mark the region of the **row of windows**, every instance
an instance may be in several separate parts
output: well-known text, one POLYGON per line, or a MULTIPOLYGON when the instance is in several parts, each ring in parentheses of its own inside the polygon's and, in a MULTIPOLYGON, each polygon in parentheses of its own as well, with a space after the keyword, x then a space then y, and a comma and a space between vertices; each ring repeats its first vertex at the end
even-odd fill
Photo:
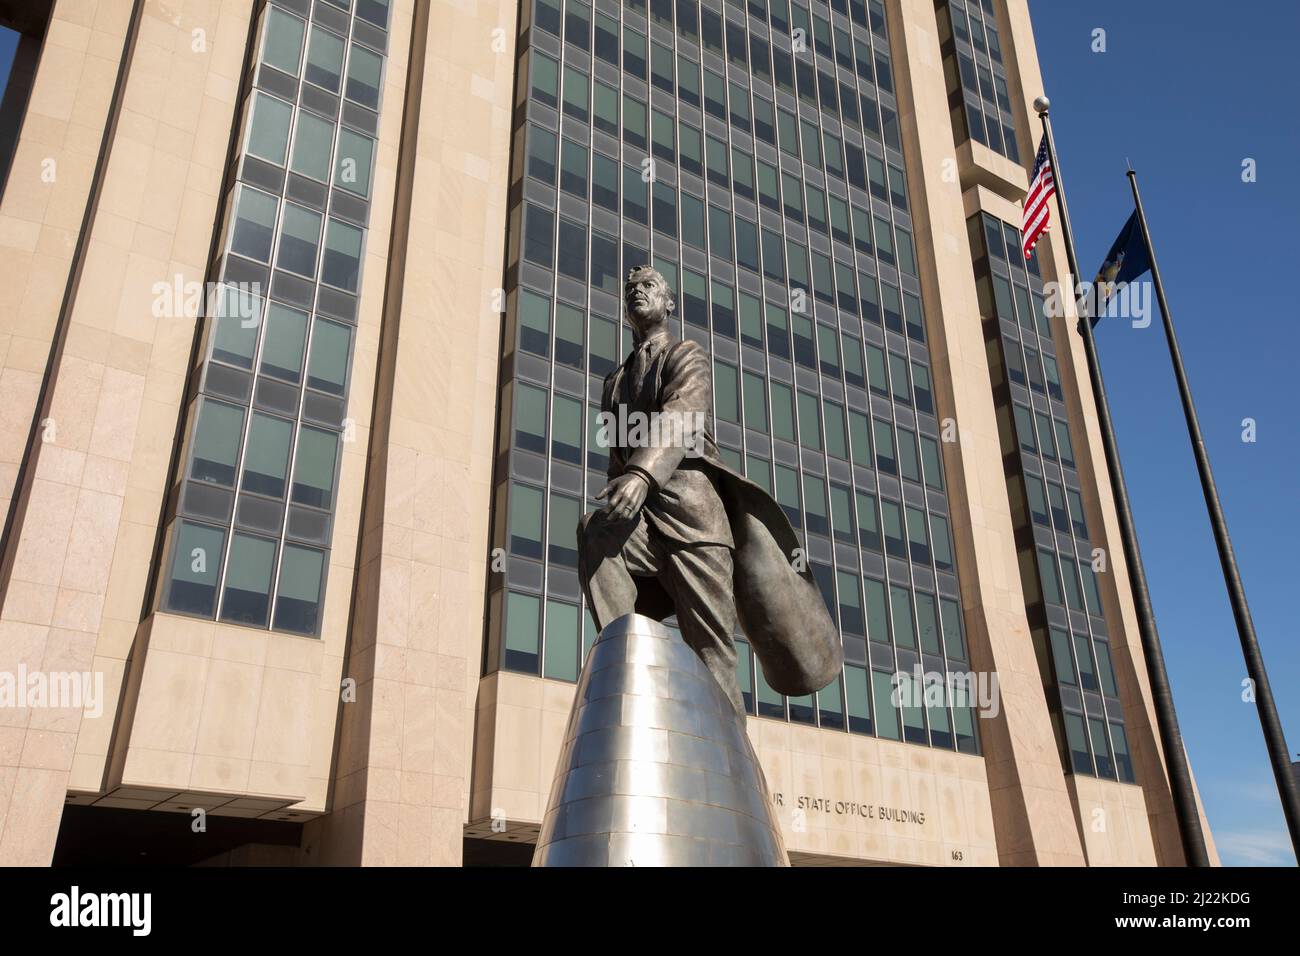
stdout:
POLYGON ((364 229, 344 221, 244 184, 239 184, 233 194, 228 245, 229 252, 295 275, 352 293, 356 292, 358 287, 364 229))
POLYGON ((350 100, 373 110, 378 107, 383 59, 382 54, 336 33, 318 22, 310 23, 275 6, 268 8, 261 59, 262 63, 332 94, 340 94, 350 100))
POLYGON ((319 3, 310 23, 272 3, 262 10, 255 69, 260 78, 269 70, 303 79, 301 102, 291 101, 293 86, 277 85, 284 97, 259 87, 246 99, 240 162, 257 160, 337 191, 327 213, 324 200, 294 201, 293 176, 278 178, 280 193, 239 181, 231 192, 225 215, 224 276, 259 275, 250 262, 261 263, 270 283, 222 285, 208 312, 207 348, 193 403, 160 603, 163 610, 310 635, 318 633, 344 424, 343 417, 354 338, 352 323, 365 236, 364 216, 336 207, 345 193, 363 202, 369 198, 374 139, 348 123, 352 107, 377 110, 384 58, 370 46, 383 47, 389 7, 386 0, 357 0, 350 20, 351 1, 319 3), (334 119, 316 110, 308 88, 340 96, 350 104, 334 119))
POLYGON ((331 184, 365 199, 369 197, 374 140, 355 131, 304 109, 295 111, 294 105, 260 90, 254 94, 249 134, 245 148, 246 154, 273 164, 320 183, 331 184))
MULTIPOLYGON (((932 382, 929 367, 892 350, 887 350, 841 330, 779 306, 689 270, 683 270, 678 312, 685 312, 687 325, 712 330, 713 334, 740 342, 826 376, 932 415, 934 411, 932 382)), ((550 298, 521 286, 516 304, 517 346, 523 352, 554 360, 557 364, 580 370, 586 366, 588 373, 603 378, 620 364, 619 324, 559 300, 555 303, 553 318, 550 298)), ((893 331, 902 331, 902 315, 888 325, 893 331)), ((723 385, 736 382, 736 371, 732 365, 723 385)), ((736 406, 735 389, 726 407, 736 406)))
MULTIPOLYGON (((746 711, 750 714, 895 740, 902 740, 975 753, 974 713, 968 702, 955 694, 938 692, 932 686, 941 679, 941 671, 925 677, 931 693, 913 693, 911 673, 846 664, 842 674, 822 690, 802 697, 784 698, 769 686, 747 640, 737 638, 737 675, 746 711)), ((511 670, 539 674, 550 679, 576 681, 583 657, 597 637, 591 616, 574 604, 510 590, 505 595, 505 629, 502 666, 511 670)))
POLYGON ((1020 158, 1014 117, 1006 75, 1002 63, 1001 43, 991 0, 983 0, 983 11, 978 0, 941 0, 937 10, 954 133, 957 144, 972 139, 1019 164, 1020 158))
MULTIPOLYGON (((707 215, 707 242, 711 256, 734 263, 754 275, 805 293, 867 322, 924 342, 924 320, 919 296, 836 260, 765 227, 756 229, 753 223, 710 204, 707 215)), ((645 262, 647 257, 635 258, 639 250, 624 248, 624 269, 619 268, 619 246, 614 238, 534 203, 524 202, 522 257, 525 261, 612 295, 618 294, 620 277, 632 263, 645 262)), ((710 311, 705 297, 691 294, 704 288, 703 277, 690 270, 682 270, 681 314, 686 321, 707 328, 710 311)), ((736 331, 724 325, 721 334, 734 339, 736 331)), ((676 287, 676 265, 672 265, 673 283, 676 287)))
MULTIPOLYGON (((1102 602, 1097 579, 1085 545, 1088 535, 1081 494, 1074 487, 1075 454, 1064 412, 1046 400, 1029 407, 1013 396, 1006 428, 1013 433, 1023 465, 1008 486, 1015 521, 1054 530, 1039 544, 1022 550, 1022 579, 1035 604, 1041 600, 1044 611, 1030 618, 1046 617, 1047 625, 1034 629, 1034 639, 1051 656, 1060 724, 1057 728, 1064 764, 1069 771, 1132 782, 1133 775, 1109 645, 1099 631, 1104 631, 1102 602)), ((1004 372, 991 368, 995 385, 1002 373, 1014 385, 1062 400, 1061 382, 1048 327, 1043 316, 1036 259, 1027 265, 1018 254, 1019 235, 1013 227, 981 212, 969 224, 986 333, 997 346, 990 354, 1001 357, 1004 372), (999 282, 1011 294, 992 291, 999 282)))
MULTIPOLYGON (((814 168, 864 190, 883 181, 883 162, 850 131, 862 125, 869 132, 883 123, 887 144, 899 150, 896 115, 887 107, 880 107, 864 93, 860 95, 863 123, 858 123, 858 98, 843 100, 853 104, 853 115, 841 134, 820 128, 758 93, 706 70, 702 97, 688 71, 680 74, 676 101, 704 109, 704 113, 814 168), (877 109, 888 119, 877 120, 877 109)), ((614 87, 565 64, 562 93, 559 62, 545 54, 535 51, 531 55, 531 92, 533 101, 560 111, 568 117, 639 148, 646 150, 651 126, 657 134, 657 154, 673 162, 671 129, 663 125, 665 114, 648 107, 644 96, 625 91, 621 96, 614 87)), ((685 169, 692 159, 698 160, 698 148, 691 148, 700 133, 696 124, 682 124, 682 161, 685 169)), ((900 166, 890 162, 890 179, 901 183, 903 174, 900 166)), ((895 188, 892 196, 905 199, 905 189, 895 188)), ((842 84, 844 95, 848 97, 849 84, 842 84)))
MULTIPOLYGON (((787 220, 831 238, 866 255, 871 255, 913 277, 917 275, 912 231, 795 175, 713 137, 683 123, 675 140, 672 116, 653 110, 653 157, 674 163, 693 176, 706 177, 709 184, 784 216, 787 220)), ((527 175, 553 188, 648 226, 653 199, 654 229, 675 238, 705 250, 703 185, 685 178, 680 195, 671 183, 662 181, 655 165, 620 165, 618 160, 566 137, 561 138, 536 124, 528 127, 527 175)), ((905 210, 905 184, 900 170, 890 164, 887 184, 885 163, 868 155, 871 195, 905 210)), ((738 216, 754 236, 756 223, 738 216)))
MULTIPOLYGON (((835 67, 856 75, 859 83, 891 94, 895 91, 889 52, 875 49, 866 35, 852 38, 849 30, 795 3, 791 8, 792 17, 772 9, 773 36, 783 40, 770 46, 764 32, 748 31, 743 23, 725 19, 706 7, 700 12, 690 0, 678 3, 678 38, 717 56, 730 67, 799 97, 816 110, 821 90, 820 111, 831 116, 836 113, 835 67), (831 71, 814 67, 818 56, 831 71), (703 13, 702 31, 698 15, 703 13)), ((672 48, 652 40, 647 47, 646 33, 629 22, 623 25, 621 58, 619 24, 613 17, 597 12, 593 21, 589 4, 571 1, 565 5, 563 39, 571 47, 566 59, 577 49, 645 81, 649 64, 651 83, 674 94, 672 48)), ((540 0, 535 14, 538 27, 561 38, 558 0, 540 0)), ((683 57, 693 78, 685 91, 675 90, 684 99, 694 90, 698 107, 699 65, 683 57)), ((845 121, 857 122, 856 97, 845 108, 845 121)), ((669 30, 673 29, 671 10, 666 18, 651 17, 669 30)), ((878 34, 883 41, 883 11, 878 20, 878 34)), ((871 130, 879 140, 880 127, 871 130)), ((866 27, 864 10, 860 25, 866 27)), ((841 81, 841 91, 849 87, 841 81)))

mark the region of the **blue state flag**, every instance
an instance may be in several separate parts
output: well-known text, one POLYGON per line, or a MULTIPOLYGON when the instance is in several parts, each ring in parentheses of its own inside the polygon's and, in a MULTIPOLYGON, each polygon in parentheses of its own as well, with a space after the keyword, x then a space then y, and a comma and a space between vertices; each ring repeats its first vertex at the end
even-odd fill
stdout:
POLYGON ((1130 216, 1111 247, 1094 281, 1096 307, 1090 323, 1095 326, 1103 314, 1106 302, 1116 285, 1132 282, 1151 269, 1151 264, 1136 210, 1130 216))

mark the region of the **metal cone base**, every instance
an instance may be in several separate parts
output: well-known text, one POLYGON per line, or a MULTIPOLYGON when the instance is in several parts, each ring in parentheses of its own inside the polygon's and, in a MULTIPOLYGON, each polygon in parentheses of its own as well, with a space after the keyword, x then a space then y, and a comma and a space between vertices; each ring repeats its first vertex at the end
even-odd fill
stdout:
POLYGON ((766 782, 747 734, 744 714, 738 714, 698 655, 660 623, 641 615, 627 615, 609 624, 592 647, 580 678, 533 862, 533 866, 788 866, 780 831, 771 812, 766 782))

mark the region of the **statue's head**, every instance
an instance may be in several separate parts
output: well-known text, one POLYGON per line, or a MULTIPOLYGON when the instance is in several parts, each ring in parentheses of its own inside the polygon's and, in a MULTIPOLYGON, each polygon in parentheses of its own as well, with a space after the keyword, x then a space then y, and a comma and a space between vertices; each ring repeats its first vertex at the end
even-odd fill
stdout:
POLYGON ((675 307, 672 292, 662 274, 652 267, 643 265, 630 269, 625 285, 625 303, 628 320, 635 332, 638 340, 662 326, 666 326, 669 315, 675 307))

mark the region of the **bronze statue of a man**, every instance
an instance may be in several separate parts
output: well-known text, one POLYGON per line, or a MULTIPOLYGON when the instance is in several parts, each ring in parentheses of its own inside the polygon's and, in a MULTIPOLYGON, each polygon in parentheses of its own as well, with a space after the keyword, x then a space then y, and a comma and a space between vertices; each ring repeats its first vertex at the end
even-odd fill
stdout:
POLYGON ((738 622, 756 651, 770 687, 795 697, 821 689, 839 674, 842 664, 841 642, 790 523, 779 505, 763 490, 725 465, 712 436, 712 368, 709 353, 694 341, 672 339, 667 322, 675 302, 662 274, 645 265, 630 271, 625 287, 625 307, 636 345, 625 362, 605 378, 601 412, 609 454, 608 485, 597 495, 605 509, 584 515, 578 526, 579 574, 598 629, 633 611, 661 620, 675 613, 683 639, 702 659, 738 710, 744 710, 737 678, 734 634, 738 622))

